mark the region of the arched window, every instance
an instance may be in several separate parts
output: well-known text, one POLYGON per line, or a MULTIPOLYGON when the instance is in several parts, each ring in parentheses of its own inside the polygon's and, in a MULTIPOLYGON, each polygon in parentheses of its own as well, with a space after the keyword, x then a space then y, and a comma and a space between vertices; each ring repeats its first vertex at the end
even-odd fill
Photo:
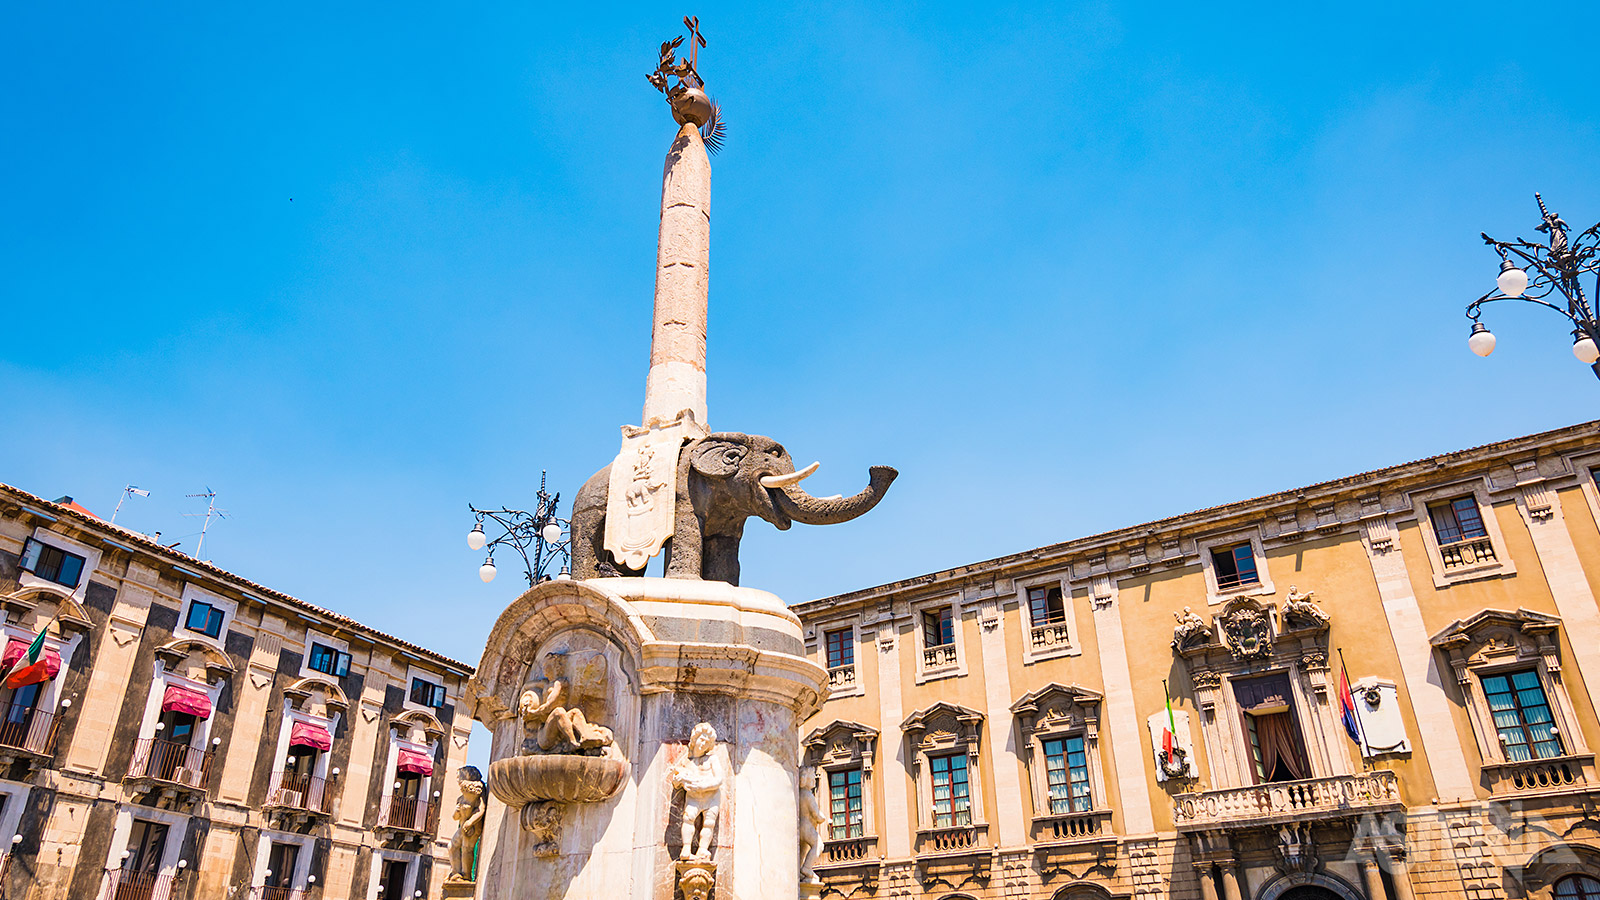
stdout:
POLYGON ((1572 875, 1559 879, 1554 885, 1554 897, 1560 900, 1600 900, 1600 880, 1586 875, 1572 875))

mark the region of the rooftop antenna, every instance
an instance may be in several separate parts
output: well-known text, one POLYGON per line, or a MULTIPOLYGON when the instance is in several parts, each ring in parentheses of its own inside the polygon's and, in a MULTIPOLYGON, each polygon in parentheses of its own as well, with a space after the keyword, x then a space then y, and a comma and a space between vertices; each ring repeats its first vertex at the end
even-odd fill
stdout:
MULTIPOLYGON (((227 511, 216 508, 215 504, 216 492, 208 487, 205 492, 185 495, 192 498, 206 498, 209 506, 204 514, 205 519, 194 556, 197 560, 202 558, 203 543, 212 518, 227 518, 227 511)), ((188 517, 199 517, 201 513, 183 513, 188 517)))
POLYGON ((126 485, 110 519, 110 523, 114 524, 117 516, 123 504, 130 494, 136 495, 147 498, 150 496, 150 491, 141 489, 136 486, 130 484, 126 485))

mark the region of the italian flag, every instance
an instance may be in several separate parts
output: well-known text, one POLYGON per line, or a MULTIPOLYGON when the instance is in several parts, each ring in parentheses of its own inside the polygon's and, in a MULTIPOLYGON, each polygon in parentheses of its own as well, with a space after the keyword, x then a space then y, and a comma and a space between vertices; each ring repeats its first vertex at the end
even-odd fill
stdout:
POLYGON ((1166 702, 1167 723, 1163 730, 1162 740, 1164 753, 1168 760, 1172 759, 1175 743, 1175 720, 1171 705, 1170 694, 1165 689, 1164 683, 1164 691, 1166 702))
POLYGON ((48 670, 48 662, 43 657, 45 638, 50 623, 46 623, 30 644, 25 654, 14 661, 4 674, 4 687, 14 689, 29 685, 42 683, 50 678, 51 674, 48 670))

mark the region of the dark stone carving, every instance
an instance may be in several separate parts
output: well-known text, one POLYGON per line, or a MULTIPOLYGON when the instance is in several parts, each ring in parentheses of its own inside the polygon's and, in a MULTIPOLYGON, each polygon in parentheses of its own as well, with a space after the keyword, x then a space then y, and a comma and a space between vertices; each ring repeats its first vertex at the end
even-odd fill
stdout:
POLYGON ((1273 638, 1269 611, 1257 602, 1246 598, 1231 602, 1223 614, 1222 631, 1229 650, 1236 659, 1245 660, 1264 658, 1271 655, 1273 638))
MULTIPOLYGON (((817 525, 847 522, 873 509, 899 473, 888 466, 871 466, 868 487, 852 497, 816 498, 793 483, 767 487, 761 481, 795 474, 794 462, 784 448, 769 437, 739 433, 716 433, 687 442, 680 452, 676 472, 676 504, 672 537, 666 543, 666 577, 723 581, 736 586, 739 582, 739 546, 747 518, 760 517, 784 531, 794 522, 817 525)), ((644 572, 621 565, 603 548, 611 466, 606 466, 587 481, 576 496, 572 517, 572 575, 579 579, 612 575, 639 576, 644 572)))

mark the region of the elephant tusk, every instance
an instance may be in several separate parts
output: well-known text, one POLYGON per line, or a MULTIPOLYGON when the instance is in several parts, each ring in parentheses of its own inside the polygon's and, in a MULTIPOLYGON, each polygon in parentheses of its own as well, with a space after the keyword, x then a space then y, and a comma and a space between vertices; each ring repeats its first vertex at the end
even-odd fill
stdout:
POLYGON ((786 487, 796 484, 812 474, 819 468, 821 462, 814 462, 804 469, 783 475, 762 476, 759 481, 762 487, 770 489, 777 489, 786 487))

